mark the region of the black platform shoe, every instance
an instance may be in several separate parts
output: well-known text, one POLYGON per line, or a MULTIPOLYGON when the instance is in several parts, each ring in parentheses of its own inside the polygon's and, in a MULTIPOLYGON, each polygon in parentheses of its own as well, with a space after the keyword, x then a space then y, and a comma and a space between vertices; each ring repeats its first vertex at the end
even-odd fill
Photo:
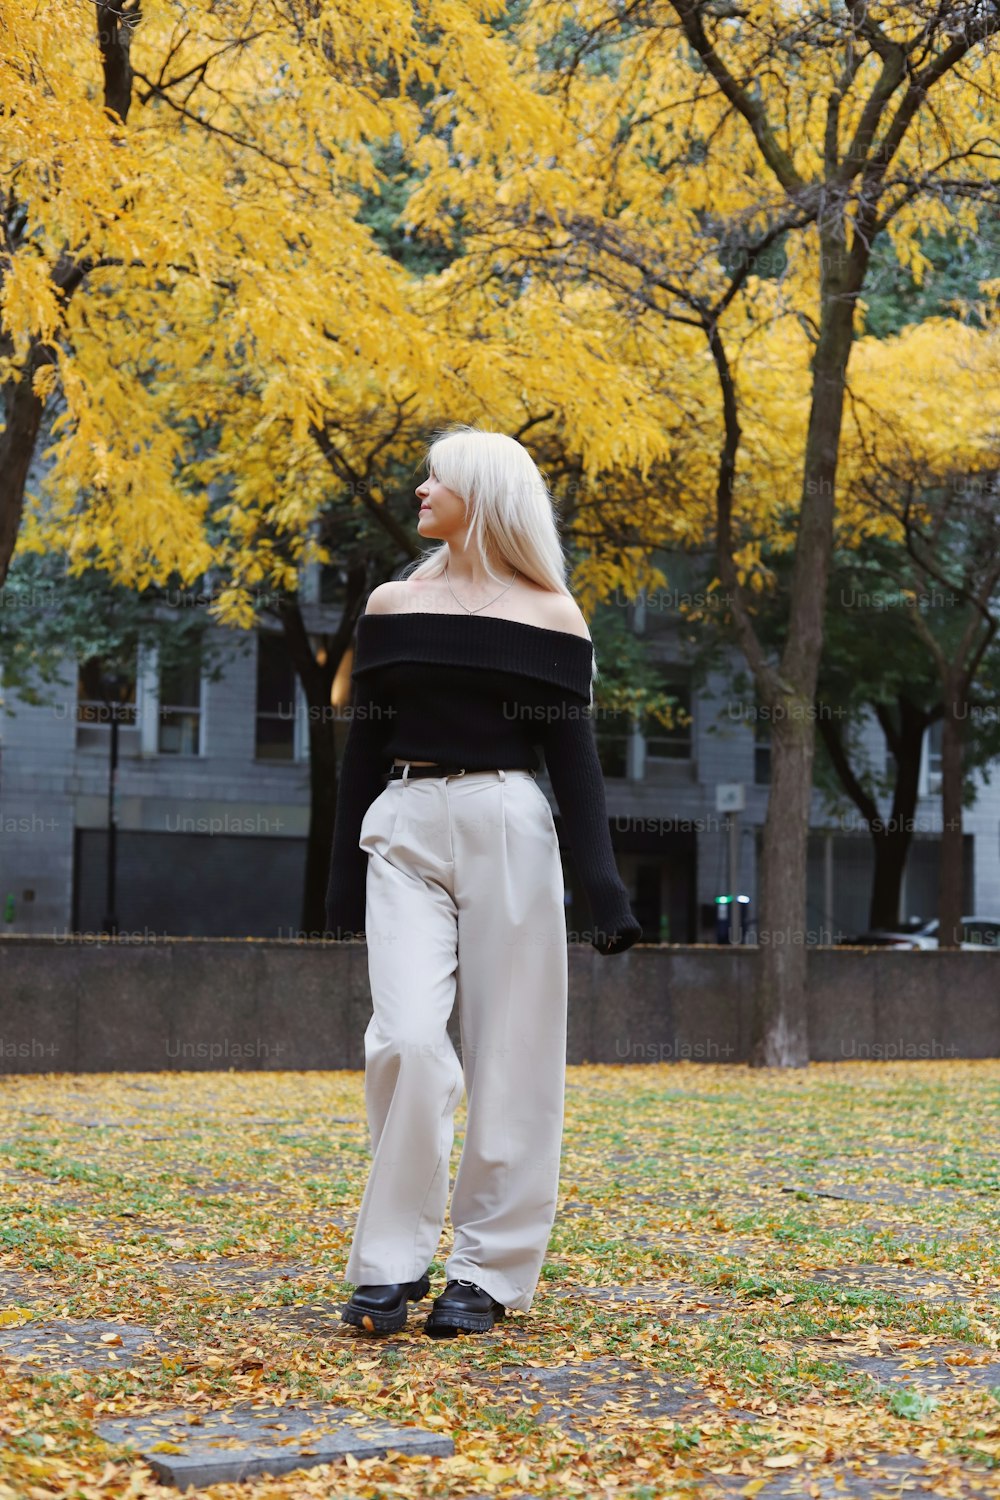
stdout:
POLYGON ((342 1321, 369 1331, 382 1333, 397 1331, 405 1326, 408 1314, 407 1301, 420 1301, 430 1290, 429 1274, 425 1273, 417 1282, 398 1284, 378 1284, 358 1286, 342 1310, 342 1321))
POLYGON ((492 1328, 495 1320, 504 1319, 506 1307, 473 1282, 460 1279, 451 1279, 445 1289, 435 1300, 423 1330, 431 1337, 447 1337, 456 1335, 460 1331, 485 1332, 492 1328))

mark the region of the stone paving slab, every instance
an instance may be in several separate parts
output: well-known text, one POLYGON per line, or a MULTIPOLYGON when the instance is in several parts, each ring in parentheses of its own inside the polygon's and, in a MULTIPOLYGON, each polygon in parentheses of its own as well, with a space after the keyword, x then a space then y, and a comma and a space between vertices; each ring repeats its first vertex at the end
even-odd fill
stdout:
POLYGON ((966 1386, 1000 1390, 1000 1354, 993 1350, 967 1343, 954 1343, 895 1350, 883 1344, 877 1354, 823 1339, 795 1341, 794 1348, 808 1357, 841 1364, 878 1382, 933 1391, 966 1386))
POLYGON ((625 1236, 630 1239, 640 1239, 659 1246, 665 1251, 678 1258, 696 1259, 756 1255, 762 1256, 774 1252, 773 1242, 763 1239, 733 1238, 723 1233, 701 1232, 684 1233, 668 1231, 654 1236, 640 1236, 629 1233, 625 1236))
POLYGON ((108 1444, 133 1446, 162 1480, 180 1487, 202 1487, 266 1474, 275 1476, 336 1461, 349 1454, 358 1459, 385 1456, 391 1449, 407 1455, 449 1456, 455 1451, 451 1436, 412 1425, 372 1419, 352 1407, 323 1404, 280 1407, 242 1403, 227 1409, 201 1413, 182 1408, 98 1423, 96 1431, 108 1444))
POLYGON ((924 1243, 928 1244, 962 1242, 984 1237, 992 1242, 996 1233, 990 1226, 978 1224, 935 1226, 907 1223, 881 1218, 866 1218, 856 1222, 852 1227, 871 1234, 881 1233, 886 1234, 907 1247, 924 1243))
POLYGON ((536 1409, 531 1413, 537 1422, 554 1422, 569 1436, 586 1440, 593 1432, 593 1421, 599 1419, 603 1428, 654 1424, 658 1418, 684 1422, 723 1410, 734 1421, 759 1421, 758 1414, 733 1406, 724 1408, 717 1406, 693 1379, 674 1379, 620 1358, 604 1356, 587 1361, 568 1362, 561 1366, 503 1365, 494 1370, 462 1368, 462 1380, 483 1390, 486 1406, 517 1401, 536 1409))
POLYGON ((835 1286, 839 1290, 855 1289, 879 1293, 886 1293, 911 1303, 968 1303, 975 1294, 975 1289, 955 1274, 947 1271, 930 1271, 899 1266, 875 1264, 852 1264, 826 1268, 811 1269, 800 1273, 807 1280, 835 1286))
MULTIPOLYGON (((708 1207, 734 1217, 761 1213, 774 1214, 783 1200, 772 1191, 773 1183, 755 1192, 748 1192, 741 1186, 724 1186, 689 1188, 685 1183, 662 1188, 655 1192, 629 1191, 627 1199, 630 1213, 635 1205, 651 1204, 667 1215, 674 1215, 691 1206, 708 1207)), ((826 1205, 823 1199, 812 1191, 801 1190, 807 1195, 797 1202, 791 1197, 785 1200, 797 1216, 813 1215, 821 1216, 826 1205)), ((792 1188, 788 1190, 791 1195, 800 1189, 792 1188)))
POLYGON ((13 1113, 17 1116, 33 1116, 54 1118, 62 1125, 74 1125, 86 1129, 115 1129, 146 1126, 149 1122, 143 1117, 108 1116, 90 1113, 74 1113, 64 1110, 52 1110, 40 1108, 23 1108, 13 1113))
POLYGON ((27 1302, 40 1296, 48 1297, 58 1294, 58 1288, 51 1278, 43 1273, 15 1268, 0 1268, 0 1306, 23 1306, 27 1302))
MULTIPOLYGON (((340 1301, 326 1300, 310 1302, 300 1306, 291 1305, 250 1309, 249 1316, 254 1325, 328 1339, 335 1334, 354 1331, 341 1322, 341 1312, 348 1299, 345 1295, 340 1301)), ((415 1308, 419 1305, 408 1303, 410 1322, 408 1326, 412 1330, 415 1308)), ((400 1333, 407 1334, 405 1328, 400 1333)), ((380 1338, 379 1347, 384 1341, 380 1338)))
MULTIPOLYGON (((944 1486, 935 1487, 935 1470, 919 1456, 878 1455, 864 1462, 837 1461, 820 1466, 809 1464, 777 1474, 757 1491, 755 1500, 900 1500, 904 1495, 920 1500, 924 1497, 938 1497, 942 1500, 995 1500, 996 1484, 987 1473, 959 1464, 953 1465, 944 1486)), ((747 1477, 706 1475, 699 1483, 699 1492, 708 1497, 720 1495, 734 1498, 742 1494, 747 1477)))
MULTIPOLYGON (((6 1168, 0 1170, 0 1183, 9 1184, 12 1188, 29 1187, 37 1191, 55 1189, 68 1194, 78 1194, 90 1201, 96 1196, 102 1196, 102 1190, 96 1186, 84 1181, 78 1181, 68 1173, 53 1174, 47 1170, 39 1170, 6 1168)), ((14 1202, 19 1201, 21 1195, 14 1193, 14 1202)))
POLYGON ((124 1368, 138 1360, 160 1356, 171 1351, 171 1346, 151 1329, 139 1325, 97 1320, 46 1319, 29 1321, 22 1325, 0 1328, 0 1358, 56 1370, 124 1368))
POLYGON ((87 1211, 91 1205, 59 1202, 51 1202, 45 1206, 51 1210, 66 1210, 66 1223, 59 1226, 63 1232, 83 1236, 95 1242, 102 1241, 114 1246, 131 1241, 140 1246, 152 1240, 170 1241, 195 1232, 192 1224, 128 1214, 102 1215, 87 1211))
MULTIPOLYGON (((194 1182, 185 1182, 183 1186, 185 1192, 193 1198, 214 1197, 245 1196, 254 1198, 261 1197, 271 1197, 277 1194, 282 1194, 285 1190, 282 1184, 265 1179, 254 1182, 229 1180, 204 1176, 194 1182)), ((191 1169, 187 1169, 185 1176, 197 1175, 191 1169)))
POLYGON ((51 1178, 29 1170, 6 1167, 0 1167, 0 1185, 9 1186, 16 1188, 23 1186, 33 1186, 48 1185, 59 1181, 60 1179, 51 1178))
POLYGON ((585 1298, 592 1301, 614 1303, 632 1303, 666 1309, 671 1319, 696 1317, 719 1311, 739 1311, 739 1304, 724 1294, 694 1284, 664 1281, 660 1282, 626 1285, 615 1284, 592 1286, 577 1284, 551 1289, 550 1294, 557 1298, 585 1298))
POLYGON ((248 1290, 270 1283, 301 1285, 303 1290, 328 1284, 333 1277, 321 1268, 298 1263, 279 1264, 266 1267, 255 1262, 234 1258, 220 1258, 216 1260, 165 1260, 155 1267, 157 1275, 182 1281, 192 1281, 220 1291, 248 1290))
POLYGON ((885 1175, 898 1176, 904 1169, 918 1175, 923 1175, 934 1163, 934 1158, 930 1153, 909 1148, 905 1148, 894 1151, 870 1151, 860 1148, 854 1151, 831 1152, 811 1159, 811 1169, 820 1172, 827 1172, 834 1168, 855 1168, 862 1166, 873 1176, 877 1169, 885 1169, 885 1175))
MULTIPOLYGON (((379 1335, 376 1340, 355 1326, 342 1323, 341 1312, 348 1299, 346 1295, 337 1301, 329 1300, 314 1301, 303 1304, 249 1309, 248 1316, 254 1325, 276 1331, 329 1340, 333 1338, 369 1344, 377 1341, 379 1349, 390 1347, 397 1340, 401 1349, 411 1349, 413 1335, 423 1335, 423 1327, 431 1308, 432 1298, 428 1297, 421 1302, 408 1304, 408 1323, 395 1335, 379 1335)), ((537 1324, 509 1312, 505 1319, 496 1322, 490 1332, 467 1335, 479 1345, 506 1344, 520 1339, 531 1340, 537 1337, 537 1324)), ((460 1342, 464 1336, 460 1334, 456 1337, 460 1342)))
POLYGON ((761 1185, 788 1194, 802 1193, 808 1197, 829 1199, 866 1204, 888 1204, 924 1208, 940 1204, 967 1201, 967 1196, 950 1189, 882 1182, 869 1182, 864 1184, 800 1182, 793 1183, 761 1179, 761 1185))
MULTIPOLYGON (((303 1285, 303 1300, 290 1304, 248 1308, 248 1316, 254 1324, 280 1331, 328 1339, 335 1337, 355 1341, 372 1342, 371 1337, 355 1326, 342 1323, 341 1312, 348 1299, 346 1291, 338 1298, 320 1296, 305 1300, 305 1295, 315 1287, 343 1286, 342 1273, 328 1274, 321 1268, 312 1268, 310 1282, 303 1285)), ((468 1336, 479 1344, 500 1344, 537 1337, 537 1308, 535 1318, 530 1318, 512 1310, 488 1332, 468 1336)), ((380 1335, 377 1341, 380 1348, 391 1345, 396 1338, 404 1349, 409 1347, 414 1333, 421 1333, 432 1304, 434 1291, 441 1288, 432 1286, 432 1292, 418 1303, 408 1303, 408 1323, 397 1335, 380 1335)), ((450 1247, 440 1253, 440 1259, 450 1253, 450 1247)), ((296 1288, 296 1282, 290 1281, 282 1284, 296 1288)))

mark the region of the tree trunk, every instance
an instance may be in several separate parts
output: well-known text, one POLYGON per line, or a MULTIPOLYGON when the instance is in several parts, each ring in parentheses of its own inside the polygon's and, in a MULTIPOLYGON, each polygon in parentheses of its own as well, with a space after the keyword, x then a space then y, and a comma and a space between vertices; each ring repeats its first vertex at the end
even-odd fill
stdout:
POLYGON ((848 359, 853 343, 855 298, 864 278, 865 258, 847 254, 837 205, 831 205, 831 229, 821 232, 821 326, 813 364, 811 404, 792 580, 787 639, 778 671, 782 695, 772 704, 772 781, 765 824, 760 882, 758 934, 763 950, 757 973, 751 1063, 756 1066, 805 1066, 809 1061, 806 974, 806 898, 808 838, 815 734, 814 712, 833 539, 836 480, 848 359))
POLYGON ((964 899, 963 876, 963 740, 958 714, 965 709, 964 695, 952 680, 945 685, 945 706, 942 741, 942 784, 941 797, 942 823, 939 892, 939 947, 955 947, 960 945, 964 899))
POLYGON ((873 875, 869 914, 869 924, 872 929, 896 930, 901 919, 900 908, 903 879, 912 838, 912 817, 906 827, 899 827, 894 816, 888 829, 872 831, 873 859, 873 875))
POLYGON ((46 360, 38 345, 32 348, 19 378, 7 380, 3 394, 5 426, 0 436, 0 587, 6 582, 20 529, 26 485, 42 419, 43 403, 35 393, 32 384, 35 373, 46 360))
POLYGON ((336 755, 335 720, 331 697, 332 685, 342 659, 353 640, 356 624, 368 592, 368 574, 365 565, 354 563, 348 568, 345 601, 337 631, 331 636, 324 636, 322 652, 315 654, 297 598, 282 599, 277 609, 291 660, 306 697, 309 715, 310 781, 310 812, 301 913, 301 927, 308 937, 322 937, 326 930, 325 902, 338 792, 338 768, 336 755))
POLYGON ((344 648, 328 650, 323 662, 317 659, 297 598, 284 598, 277 607, 289 656, 306 698, 310 763, 310 810, 301 911, 301 926, 305 937, 321 937, 325 929, 325 892, 332 842, 337 790, 337 768, 335 746, 335 727, 330 689, 344 648))
POLYGON ((808 1023, 805 987, 805 955, 808 828, 812 788, 814 736, 810 697, 802 714, 790 711, 776 719, 772 732, 771 751, 772 776, 764 831, 760 876, 760 916, 757 939, 763 950, 760 956, 751 1061, 755 1066, 804 1066, 808 1061, 808 1023))
POLYGON ((873 874, 868 923, 873 928, 894 928, 899 920, 902 882, 912 836, 917 802, 923 737, 932 716, 900 694, 897 698, 898 724, 893 722, 886 704, 876 702, 873 706, 896 762, 892 810, 888 820, 882 820, 877 802, 852 767, 839 730, 823 703, 818 704, 817 722, 832 765, 846 793, 856 805, 873 842, 873 874))
POLYGON ((919 791, 919 772, 924 734, 932 716, 901 696, 898 700, 899 727, 894 739, 893 752, 897 769, 889 828, 872 827, 874 863, 869 919, 871 928, 894 928, 905 914, 900 911, 903 877, 911 845, 919 791))

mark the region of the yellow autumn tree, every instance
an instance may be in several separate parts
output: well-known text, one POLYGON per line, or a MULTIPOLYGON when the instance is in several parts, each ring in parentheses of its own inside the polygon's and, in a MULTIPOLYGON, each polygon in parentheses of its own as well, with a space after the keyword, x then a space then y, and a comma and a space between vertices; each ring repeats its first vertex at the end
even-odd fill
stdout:
POLYGON ((988 306, 981 304, 976 327, 952 319, 932 318, 906 329, 886 347, 866 339, 851 384, 851 419, 847 425, 845 486, 871 518, 871 524, 897 544, 896 586, 905 601, 909 628, 934 665, 940 685, 942 710, 941 848, 937 918, 940 946, 958 947, 963 937, 964 893, 963 842, 966 740, 970 709, 1000 623, 1000 324, 982 321, 988 306), (935 602, 948 622, 934 631, 935 602), (893 392, 893 409, 886 410, 885 389, 893 392))
MULTIPOLYGON (((506 48, 482 22, 490 0, 432 0, 418 11, 404 0, 339 4, 202 3, 181 8, 163 1, 37 6, 10 0, 0 17, 1 169, 6 209, 0 253, 0 380, 4 396, 0 465, 0 583, 21 530, 24 497, 41 432, 48 438, 45 503, 28 503, 23 544, 42 548, 50 538, 138 586, 176 570, 186 582, 198 576, 215 555, 210 494, 189 482, 187 438, 217 424, 219 397, 240 396, 239 429, 264 434, 272 423, 286 424, 300 443, 368 404, 390 401, 398 388, 426 390, 434 374, 430 337, 406 295, 408 276, 378 245, 357 208, 382 186, 374 148, 392 141, 410 147, 421 134, 425 94, 440 89, 458 111, 472 107, 491 115, 496 147, 506 149, 508 125, 541 130, 549 110, 509 73, 506 48)), ((309 503, 292 489, 282 497, 290 534, 302 536, 309 503)), ((248 579, 269 566, 267 556, 245 561, 248 579)))
POLYGON ((495 156, 532 149, 562 160, 572 145, 565 118, 519 65, 516 42, 491 23, 504 12, 494 0, 291 5, 128 3, 38 8, 13 0, 0 17, 0 84, 4 106, 0 167, 9 206, 0 253, 0 367, 5 419, 0 441, 0 582, 17 541, 39 550, 53 543, 139 587, 175 572, 187 583, 216 562, 232 582, 218 602, 220 617, 245 626, 252 616, 249 589, 263 582, 286 588, 311 549, 309 521, 334 493, 366 506, 401 546, 404 538, 384 507, 385 474, 435 422, 466 416, 525 432, 547 419, 559 437, 551 459, 586 485, 613 461, 624 476, 669 453, 667 433, 607 292, 580 287, 564 298, 542 283, 510 299, 454 299, 447 275, 424 286, 381 246, 362 213, 385 188, 389 159, 420 181, 436 175, 442 159, 485 147, 495 156), (41 434, 46 442, 44 495, 37 484, 21 512, 41 434))
MULTIPOLYGON (((494 152, 522 149, 529 139, 558 154, 565 122, 515 66, 515 49, 490 26, 490 0, 333 4, 59 4, 43 10, 12 0, 0 17, 1 170, 7 209, 0 248, 0 378, 5 402, 0 447, 0 583, 15 547, 65 552, 73 569, 97 566, 130 587, 199 579, 208 567, 227 582, 209 607, 222 621, 249 626, 259 591, 273 592, 311 706, 329 709, 331 675, 354 622, 349 612, 324 661, 315 660, 293 597, 301 564, 349 537, 359 509, 405 554, 413 540, 386 499, 430 426, 463 415, 525 433, 548 416, 562 436, 551 460, 568 472, 592 474, 615 444, 624 464, 640 464, 660 433, 651 422, 622 445, 616 413, 627 402, 642 411, 646 382, 602 337, 610 328, 608 298, 582 292, 562 303, 545 289, 506 305, 452 307, 446 286, 422 286, 373 234, 370 211, 400 156, 416 176, 434 169, 438 113, 472 118, 494 152)), ((307 859, 305 928, 319 928, 335 783, 331 725, 319 714, 310 724, 314 798, 307 859)))
POLYGON ((524 435, 552 475, 583 561, 576 579, 586 606, 611 588, 661 581, 648 564, 649 548, 716 538, 719 576, 776 734, 761 889, 763 931, 755 1058, 768 1062, 803 1062, 805 844, 813 749, 811 714, 832 537, 873 525, 841 455, 845 385, 874 247, 886 238, 917 273, 926 226, 974 233, 979 206, 993 189, 985 120, 997 87, 996 3, 662 0, 624 9, 609 0, 537 0, 510 10, 496 0, 278 4, 34 6, 10 0, 2 16, 0 164, 8 206, 0 249, 4 430, 0 438, 0 582, 21 526, 22 501, 42 424, 51 437, 45 488, 29 501, 22 545, 58 545, 138 586, 176 571, 187 582, 218 561, 231 580, 221 617, 248 624, 248 589, 260 582, 291 588, 335 500, 359 508, 405 551, 408 539, 386 495, 428 428, 447 418, 482 419, 524 435), (373 234, 367 209, 387 185, 387 160, 410 186, 402 230, 439 252, 440 270, 415 276, 373 234), (764 554, 777 541, 796 552, 783 659, 769 661, 754 630, 753 594, 769 584, 764 554))
POLYGON ((714 394, 700 425, 712 424, 712 493, 719 576, 731 603, 734 627, 772 721, 772 780, 760 878, 761 943, 753 1055, 757 1063, 802 1064, 808 1059, 805 984, 805 862, 814 742, 812 714, 830 558, 842 495, 838 475, 848 366, 859 330, 858 309, 877 245, 888 239, 901 263, 920 271, 920 236, 930 227, 974 235, 982 206, 996 199, 995 151, 988 126, 998 86, 998 5, 955 0, 848 0, 833 5, 817 0, 662 0, 624 9, 612 0, 530 0, 515 27, 521 69, 567 121, 560 155, 531 146, 498 157, 476 122, 455 123, 453 149, 413 195, 408 213, 414 226, 461 230, 462 256, 449 270, 455 296, 496 295, 530 277, 570 297, 578 286, 605 290, 637 344, 658 349, 657 369, 701 360, 714 377, 714 394), (736 556, 777 506, 793 532, 795 554, 784 651, 770 660, 754 628, 749 572, 736 556), (767 339, 778 359, 750 382, 747 365, 767 339), (766 409, 781 415, 770 443, 760 421, 766 409), (766 492, 753 465, 779 478, 777 493, 766 492))

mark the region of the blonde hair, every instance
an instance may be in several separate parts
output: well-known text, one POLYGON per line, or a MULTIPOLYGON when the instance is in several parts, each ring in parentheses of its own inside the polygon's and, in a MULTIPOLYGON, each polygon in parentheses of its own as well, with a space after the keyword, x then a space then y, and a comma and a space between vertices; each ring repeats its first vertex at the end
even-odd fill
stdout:
MULTIPOLYGON (((455 424, 435 434, 423 457, 428 471, 465 502, 470 538, 489 576, 505 582, 503 574, 494 573, 489 560, 490 556, 548 590, 573 597, 566 583, 567 565, 555 519, 553 503, 546 481, 527 449, 515 438, 468 424, 455 424)), ((400 578, 431 578, 443 576, 448 559, 448 544, 443 541, 404 569, 400 578)), ((596 655, 593 651, 591 681, 591 704, 593 700, 593 682, 598 676, 596 655)))

